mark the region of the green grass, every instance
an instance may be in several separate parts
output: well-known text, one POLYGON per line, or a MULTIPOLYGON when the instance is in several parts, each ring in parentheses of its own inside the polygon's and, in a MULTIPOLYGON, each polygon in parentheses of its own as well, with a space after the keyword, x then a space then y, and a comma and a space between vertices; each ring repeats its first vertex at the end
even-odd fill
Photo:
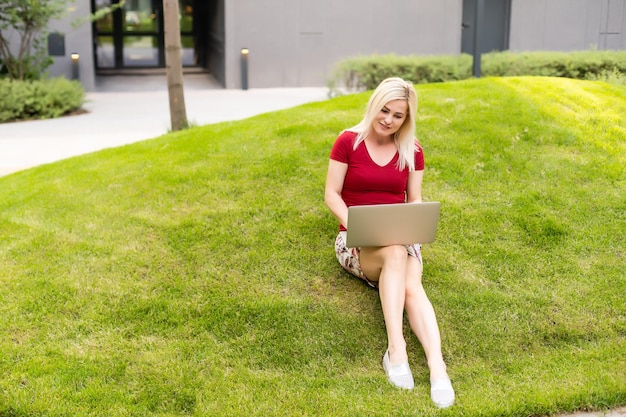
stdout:
POLYGON ((322 201, 329 149, 340 130, 360 120, 368 95, 350 95, 236 122, 199 127, 124 147, 75 158, 0 178, 0 416, 267 416, 271 415, 368 416, 531 416, 583 409, 601 409, 626 403, 626 88, 598 82, 542 78, 485 79, 419 86, 418 135, 426 151, 425 199, 443 202, 437 242, 424 247, 425 285, 440 320, 444 354, 458 395, 455 407, 439 411, 430 403, 428 373, 418 341, 406 330, 416 389, 407 393, 389 385, 379 363, 387 341, 377 294, 340 270, 332 251, 337 225, 322 201))

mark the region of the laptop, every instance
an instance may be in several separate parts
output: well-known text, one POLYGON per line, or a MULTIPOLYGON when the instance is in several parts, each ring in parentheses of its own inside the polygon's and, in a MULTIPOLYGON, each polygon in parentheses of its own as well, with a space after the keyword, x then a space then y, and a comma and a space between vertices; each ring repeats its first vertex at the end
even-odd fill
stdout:
POLYGON ((383 246, 398 244, 430 243, 435 240, 440 210, 440 202, 423 202, 419 203, 388 204, 356 206, 348 207, 348 227, 346 239, 346 247, 383 246))

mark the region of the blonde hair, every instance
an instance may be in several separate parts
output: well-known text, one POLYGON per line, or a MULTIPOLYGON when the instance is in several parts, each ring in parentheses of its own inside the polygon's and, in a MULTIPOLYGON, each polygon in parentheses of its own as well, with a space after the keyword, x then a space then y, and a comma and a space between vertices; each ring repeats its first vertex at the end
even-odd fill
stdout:
POLYGON ((402 170, 408 167, 409 171, 413 171, 415 167, 414 153, 419 150, 415 143, 415 116, 417 109, 417 94, 412 84, 398 77, 392 77, 383 80, 373 92, 368 102, 364 118, 355 126, 346 130, 357 133, 357 138, 354 145, 354 149, 371 133, 372 125, 374 119, 385 105, 391 101, 396 100, 406 100, 408 107, 407 115, 402 125, 394 135, 394 140, 398 149, 399 157, 397 165, 398 169, 402 170))

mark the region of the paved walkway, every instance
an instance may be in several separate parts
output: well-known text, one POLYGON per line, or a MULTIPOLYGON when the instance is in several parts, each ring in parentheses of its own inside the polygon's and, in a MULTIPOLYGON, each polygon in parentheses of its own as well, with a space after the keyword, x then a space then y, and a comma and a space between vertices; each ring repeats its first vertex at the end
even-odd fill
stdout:
MULTIPOLYGON (((39 165, 111 147, 115 147, 142 140, 153 138, 168 132, 170 125, 169 104, 165 76, 128 76, 124 77, 100 77, 98 91, 87 94, 85 108, 88 113, 55 119, 0 124, 0 176, 39 165)), ((205 74, 193 74, 185 77, 185 101, 188 121, 194 126, 246 118, 258 114, 295 106, 300 104, 327 99, 328 88, 283 88, 236 90, 226 90, 220 87, 205 74)))
POLYGON ((600 412, 590 413, 584 412, 572 414, 563 415, 559 417, 626 417, 626 407, 621 407, 615 409, 604 412, 600 412))

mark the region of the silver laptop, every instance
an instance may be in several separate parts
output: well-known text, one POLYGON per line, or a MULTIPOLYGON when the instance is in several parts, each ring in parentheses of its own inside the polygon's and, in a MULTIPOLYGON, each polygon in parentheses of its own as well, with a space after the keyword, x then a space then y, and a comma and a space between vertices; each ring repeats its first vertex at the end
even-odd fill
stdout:
POLYGON ((389 204, 358 206, 351 206, 348 210, 348 228, 346 240, 347 247, 384 246, 395 244, 429 243, 435 240, 440 211, 440 202, 423 202, 419 203, 389 204))

